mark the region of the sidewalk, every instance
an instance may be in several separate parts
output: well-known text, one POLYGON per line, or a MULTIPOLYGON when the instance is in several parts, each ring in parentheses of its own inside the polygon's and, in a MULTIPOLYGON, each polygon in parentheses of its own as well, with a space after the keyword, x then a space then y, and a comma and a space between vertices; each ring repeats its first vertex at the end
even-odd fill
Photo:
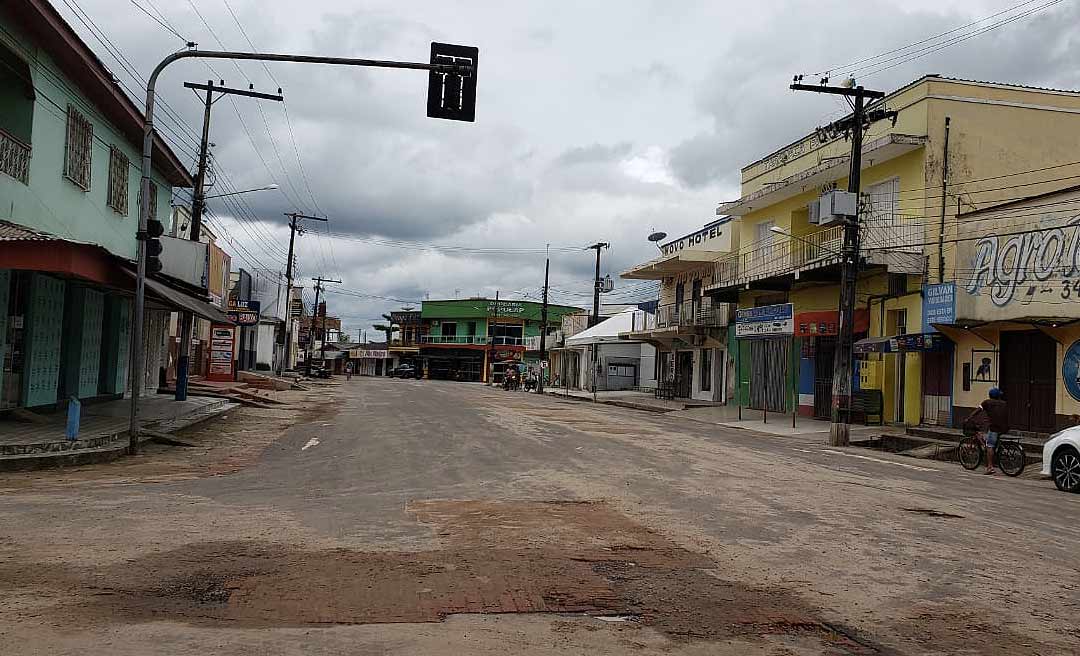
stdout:
MULTIPOLYGON (((130 403, 130 399, 120 399, 113 401, 83 406, 78 440, 70 441, 65 437, 66 411, 39 416, 41 422, 23 422, 10 418, 0 420, 0 471, 8 471, 74 465, 108 461, 122 456, 127 450, 130 403)), ((225 399, 193 396, 182 402, 176 402, 170 394, 147 394, 140 400, 140 417, 144 428, 164 433, 174 432, 218 415, 238 406, 225 399)))
MULTIPOLYGON (((674 400, 656 399, 652 393, 629 391, 596 392, 596 402, 616 406, 668 414, 672 416, 733 428, 780 436, 795 436, 828 435, 831 422, 799 416, 793 419, 792 414, 765 413, 748 408, 686 399, 674 400)), ((851 425, 852 440, 879 436, 883 434, 902 433, 903 429, 898 427, 851 425)), ((546 393, 556 396, 567 396, 580 400, 593 401, 593 393, 579 390, 550 390, 546 393)))

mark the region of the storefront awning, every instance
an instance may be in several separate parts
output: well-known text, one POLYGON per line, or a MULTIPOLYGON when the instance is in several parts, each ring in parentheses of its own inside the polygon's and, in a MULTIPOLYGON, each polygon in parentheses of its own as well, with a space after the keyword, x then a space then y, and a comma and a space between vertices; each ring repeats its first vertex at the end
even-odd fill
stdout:
POLYGON ((934 352, 946 349, 951 342, 943 333, 916 333, 885 337, 875 337, 863 339, 856 342, 853 348, 854 352, 863 354, 872 353, 925 352, 934 352))
MULTIPOLYGON (((147 294, 153 296, 180 311, 188 311, 200 317, 215 323, 234 325, 234 323, 224 311, 209 303, 147 277, 145 281, 147 294)), ((123 271, 132 278, 136 278, 136 273, 124 268, 123 271)))

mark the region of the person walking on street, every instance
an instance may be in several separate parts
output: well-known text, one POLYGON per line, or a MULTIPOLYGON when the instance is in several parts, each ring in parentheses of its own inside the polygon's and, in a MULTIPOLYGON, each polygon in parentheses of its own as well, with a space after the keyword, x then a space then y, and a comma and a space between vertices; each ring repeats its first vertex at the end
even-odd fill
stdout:
POLYGON ((351 378, 353 371, 353 365, 351 361, 346 363, 345 368, 346 380, 351 382, 351 378))
POLYGON ((994 474, 994 452, 999 438, 1009 431, 1008 416, 1008 408, 1003 394, 999 388, 995 387, 989 390, 987 399, 981 402, 980 407, 966 420, 977 425, 985 443, 987 462, 986 474, 994 474))

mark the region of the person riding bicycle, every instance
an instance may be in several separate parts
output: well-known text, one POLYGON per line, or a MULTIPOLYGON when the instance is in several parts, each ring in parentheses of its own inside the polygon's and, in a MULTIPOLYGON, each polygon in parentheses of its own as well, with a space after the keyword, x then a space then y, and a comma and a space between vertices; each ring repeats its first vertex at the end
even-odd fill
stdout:
POLYGON ((999 388, 994 387, 989 390, 987 399, 981 402, 980 407, 968 417, 965 423, 972 423, 976 425, 986 447, 987 463, 986 474, 994 474, 994 451, 999 438, 1009 431, 1007 403, 1002 392, 999 388))

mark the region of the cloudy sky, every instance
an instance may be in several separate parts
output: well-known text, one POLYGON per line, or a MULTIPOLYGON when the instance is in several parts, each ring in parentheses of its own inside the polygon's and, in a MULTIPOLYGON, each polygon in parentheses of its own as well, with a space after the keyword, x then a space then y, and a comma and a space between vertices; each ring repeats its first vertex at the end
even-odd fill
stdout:
MULTIPOLYGON (((477 122, 459 123, 425 118, 426 75, 420 72, 274 64, 183 61, 170 67, 157 87, 169 106, 158 122, 182 159, 193 162, 201 120, 201 103, 182 82, 224 79, 228 86, 284 91, 285 104, 241 98, 223 100, 214 106, 212 137, 216 176, 214 193, 278 183, 282 190, 243 195, 240 202, 211 201, 214 223, 239 267, 283 270, 289 235, 282 213, 296 211, 327 216, 328 226, 314 224, 298 241, 301 285, 317 274, 342 279, 329 307, 354 334, 403 301, 501 293, 503 297, 539 298, 546 244, 551 246, 553 300, 584 305, 591 303, 592 252, 581 248, 596 241, 611 242, 602 269, 612 275, 657 253, 644 237, 656 229, 677 237, 713 219, 716 203, 737 197, 739 168, 842 114, 837 99, 788 91, 792 74, 832 70, 835 79, 850 71, 866 86, 889 91, 926 73, 1063 88, 1080 88, 1080 4, 1079 0, 863 1, 857 9, 845 0, 741 2, 687 0, 398 2, 359 0, 154 0, 128 0, 54 0, 59 9, 117 76, 135 90, 138 85, 94 33, 100 31, 141 77, 183 42, 138 7, 202 48, 264 51, 426 61, 431 40, 479 46, 477 122), (948 32, 945 36, 913 49, 855 62, 948 32)), ((648 284, 620 280, 610 300, 648 299, 655 293, 648 284)))

